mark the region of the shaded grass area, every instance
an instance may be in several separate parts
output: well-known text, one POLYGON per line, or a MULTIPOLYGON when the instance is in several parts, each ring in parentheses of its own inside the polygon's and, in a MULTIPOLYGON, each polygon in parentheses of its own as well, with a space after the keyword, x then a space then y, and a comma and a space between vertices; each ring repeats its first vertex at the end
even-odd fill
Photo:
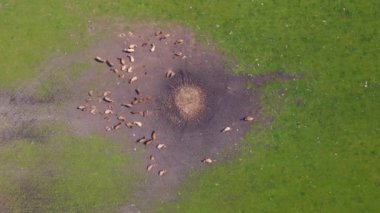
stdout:
POLYGON ((101 212, 114 210, 126 201, 129 190, 129 184, 133 179, 133 175, 128 174, 126 165, 131 162, 128 156, 121 152, 119 144, 100 137, 81 138, 65 137, 51 138, 48 143, 30 140, 19 140, 3 145, 0 150, 0 174, 0 192, 9 202, 9 208, 11 212, 101 212))
MULTIPOLYGON (((241 159, 224 166, 216 166, 201 174, 195 174, 183 188, 181 197, 178 202, 163 207, 162 211, 201 212, 269 212, 320 211, 327 212, 356 211, 375 211, 380 208, 376 201, 380 199, 379 147, 378 142, 380 126, 378 119, 380 115, 379 55, 380 3, 374 0, 364 1, 325 1, 319 0, 299 1, 295 0, 277 1, 227 1, 197 0, 180 4, 176 1, 107 1, 93 0, 90 4, 73 0, 51 2, 39 0, 32 3, 25 1, 4 1, 0 8, 0 46, 7 51, 0 51, 0 80, 0 87, 14 85, 17 79, 28 79, 38 72, 34 69, 46 56, 62 54, 84 45, 83 41, 87 38, 86 29, 88 18, 99 17, 123 17, 130 22, 148 17, 152 20, 174 20, 192 27, 203 41, 208 36, 241 63, 234 71, 257 74, 275 70, 298 73, 301 79, 288 85, 274 85, 263 88, 265 113, 275 118, 274 123, 267 129, 257 126, 246 139, 241 159), (288 88, 281 99, 274 91, 282 87, 288 88)), ((36 201, 24 201, 26 208, 39 208, 39 202, 47 202, 57 206, 52 208, 72 208, 76 205, 83 206, 95 203, 91 190, 84 194, 75 184, 84 180, 68 180, 71 184, 57 184, 54 178, 46 178, 35 182, 42 191, 48 191, 56 187, 59 193, 56 201, 48 201, 55 196, 45 196, 36 201), (62 198, 60 194, 65 194, 67 200, 62 198)), ((32 149, 28 142, 19 141, 17 147, 25 153, 26 162, 42 161, 35 150, 45 154, 44 147, 32 149)), ((34 176, 49 167, 31 163, 24 166, 29 173, 19 177, 34 176)), ((1 177, 3 186, 22 186, 15 176, 7 175, 8 179, 1 177)), ((2 162, 13 162, 14 148, 1 147, 0 151, 12 161, 1 158, 2 162)), ((98 187, 110 190, 114 187, 104 175, 98 187)), ((108 171, 113 178, 114 171, 107 170, 105 162, 103 167, 92 168, 93 173, 108 171)), ((67 167, 66 173, 79 174, 82 166, 67 167)), ((85 152, 87 144, 83 142, 83 146, 77 145, 78 152, 85 152)), ((75 147, 77 139, 70 138, 67 143, 75 147)), ((11 195, 5 192, 11 198, 23 197, 23 193, 11 195)), ((15 200, 15 208, 23 208, 19 200, 15 200)), ((104 199, 104 206, 116 201, 104 199)), ((55 159, 54 155, 45 155, 46 159, 55 159)), ((109 148, 99 140, 97 145, 109 148)), ((9 173, 12 169, 3 167, 3 171, 9 173)), ((77 153, 67 147, 67 153, 77 153)), ((70 177, 62 172, 62 177, 70 177)), ((89 159, 77 159, 84 162, 89 159)))
POLYGON ((52 102, 61 103, 66 98, 70 97, 72 92, 70 89, 72 89, 74 81, 79 78, 86 68, 88 68, 88 63, 80 63, 76 62, 67 67, 63 68, 59 67, 46 74, 47 76, 42 81, 37 88, 33 95, 37 99, 42 102, 52 102))

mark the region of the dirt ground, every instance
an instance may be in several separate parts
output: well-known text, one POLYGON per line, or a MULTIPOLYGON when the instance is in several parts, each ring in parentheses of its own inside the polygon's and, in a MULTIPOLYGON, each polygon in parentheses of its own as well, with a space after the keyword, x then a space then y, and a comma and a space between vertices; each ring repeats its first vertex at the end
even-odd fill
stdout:
POLYGON ((0 117, 10 122, 5 126, 0 126, 1 136, 0 141, 5 142, 20 137, 42 137, 26 131, 23 125, 32 125, 35 120, 49 120, 67 123, 76 135, 106 134, 111 137, 124 140, 131 144, 127 152, 133 152, 137 150, 145 150, 137 172, 143 174, 144 178, 134 185, 133 193, 129 203, 122 207, 121 212, 134 212, 145 211, 154 203, 162 203, 176 199, 178 195, 176 189, 179 184, 190 172, 209 167, 224 161, 239 150, 239 143, 254 122, 265 123, 267 118, 262 116, 258 88, 275 79, 284 80, 292 80, 291 76, 278 72, 266 75, 251 77, 233 74, 226 64, 226 57, 218 51, 215 45, 205 42, 198 42, 190 30, 179 26, 164 28, 154 24, 135 25, 132 30, 117 29, 109 38, 82 52, 53 60, 44 69, 48 70, 54 67, 63 66, 80 61, 89 62, 90 66, 80 77, 67 80, 68 88, 56 91, 52 94, 55 98, 52 103, 33 98, 33 89, 25 88, 14 94, 4 93, 0 95, 1 100, 0 117), (181 120, 173 105, 169 103, 171 91, 179 84, 185 82, 193 82, 205 92, 205 108, 197 120, 185 121, 181 120), (158 138, 146 145, 135 142, 144 136, 149 140, 154 130, 158 138), (132 67, 132 72, 123 71, 119 58, 123 58, 127 67, 132 67), (132 44, 136 44, 133 54, 122 50, 128 48, 132 44), (112 64, 100 63, 93 59, 98 56, 112 64), (176 75, 172 78, 166 78, 167 70, 172 70, 176 75), (129 122, 141 122, 141 128, 136 124, 131 128, 126 127, 129 122), (244 121, 243 117, 250 115, 255 119, 251 122, 244 121), (213 160, 212 165, 201 161, 207 157, 213 160), (134 100, 142 102, 133 104, 131 108, 125 107, 134 100), (253 82, 253 88, 247 89, 247 81, 253 82), (230 127, 232 131, 221 133, 224 127, 230 127), (157 144, 165 144, 166 148, 158 149, 157 144), (77 109, 81 104, 86 108, 82 111, 77 109), (167 171, 163 176, 158 176, 161 170, 167 171), (151 171, 147 171, 148 165, 153 165, 151 171), (133 77, 137 77, 136 81, 129 83, 133 77), (155 35, 160 30, 163 34, 155 35), (133 56, 133 63, 128 55, 133 56), (111 92, 104 96, 105 91, 111 92), (92 95, 87 94, 91 89, 92 95), (125 121, 120 116, 126 117, 125 121), (104 97, 111 99, 107 101, 104 97), (149 159, 153 156, 154 160, 149 159))

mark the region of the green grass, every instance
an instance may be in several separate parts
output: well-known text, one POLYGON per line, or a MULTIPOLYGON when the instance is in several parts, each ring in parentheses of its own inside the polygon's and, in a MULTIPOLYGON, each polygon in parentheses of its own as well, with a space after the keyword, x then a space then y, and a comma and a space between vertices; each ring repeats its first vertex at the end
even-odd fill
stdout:
POLYGON ((126 201, 133 176, 125 172, 130 159, 125 154, 121 152, 119 144, 100 137, 83 138, 57 137, 45 142, 25 140, 14 141, 1 147, 0 152, 0 174, 0 193, 7 196, 6 199, 11 203, 10 208, 11 212, 88 212, 113 210, 126 201))
POLYGON ((85 31, 78 32, 73 30, 85 26, 78 15, 68 12, 67 8, 62 2, 56 1, 52 2, 41 0, 36 0, 32 2, 24 0, 20 1, 9 0, 1 1, 0 12, 0 24, 2 27, 0 31, 0 46, 2 50, 0 53, 1 62, 0 63, 1 70, 0 75, 0 87, 13 87, 17 84, 29 79, 38 74, 38 65, 49 57, 61 55, 74 49, 78 44, 85 31))
MULTIPOLYGON (((241 159, 226 165, 219 165, 201 174, 194 174, 182 188, 182 195, 178 201, 162 207, 162 211, 201 212, 375 212, 379 210, 380 190, 379 146, 380 88, 379 80, 380 54, 380 2, 375 0, 361 1, 357 0, 347 1, 303 0, 223 1, 199 0, 182 3, 175 1, 110 1, 95 0, 90 3, 79 1, 26 1, 4 1, 0 7, 0 45, 4 51, 0 51, 0 87, 11 87, 20 79, 29 79, 38 73, 37 67, 44 59, 85 46, 87 20, 98 17, 109 19, 122 17, 129 22, 142 19, 179 22, 192 27, 201 40, 208 36, 242 64, 236 71, 251 73, 265 73, 275 70, 282 70, 300 75, 300 79, 284 86, 288 89, 282 100, 272 91, 282 87, 278 84, 261 89, 266 96, 263 100, 266 114, 275 117, 273 124, 267 130, 257 125, 246 139, 241 159)), ((62 184, 56 190, 65 192, 67 200, 52 201, 56 209, 78 205, 88 205, 96 201, 94 197, 80 190, 69 188, 78 180, 68 178, 71 171, 76 175, 83 168, 78 165, 66 169, 68 185, 62 184)), ((40 158, 32 154, 36 152, 23 142, 19 146, 31 160, 40 158)), ((113 185, 102 179, 97 187, 112 190, 113 185)), ((103 166, 92 170, 101 173, 108 170, 103 166)), ((27 170, 31 170, 34 164, 26 164, 27 170)), ((55 189, 49 184, 41 189, 55 189)), ((80 152, 84 152, 85 146, 78 146, 80 152)), ((7 149, 0 147, 1 152, 8 153, 7 149)), ((104 204, 115 202, 105 199, 104 204)), ((55 157, 47 154, 47 159, 55 157)), ((38 169, 34 175, 45 167, 38 169)))

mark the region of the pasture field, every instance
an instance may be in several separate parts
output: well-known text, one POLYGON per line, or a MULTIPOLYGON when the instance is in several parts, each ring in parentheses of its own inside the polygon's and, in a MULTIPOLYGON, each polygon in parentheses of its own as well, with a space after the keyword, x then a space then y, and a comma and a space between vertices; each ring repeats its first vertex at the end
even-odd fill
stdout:
MULTIPOLYGON (((213 41, 231 59, 231 63, 239 63, 234 71, 249 74, 262 74, 278 71, 296 75, 298 80, 290 82, 276 82, 261 88, 264 114, 273 120, 269 125, 254 125, 242 143, 241 153, 230 162, 216 164, 205 170, 191 174, 178 190, 180 195, 177 200, 163 204, 152 202, 151 211, 168 212, 378 212, 380 196, 380 81, 380 2, 375 0, 360 1, 290 0, 242 0, 234 1, 198 0, 181 2, 170 0, 150 1, 94 0, 89 3, 84 1, 1 0, 0 7, 0 91, 11 92, 35 80, 41 73, 44 63, 56 57, 73 53, 90 46, 107 34, 108 27, 98 23, 124 23, 126 27, 138 22, 159 22, 163 25, 180 24, 191 28, 201 42, 213 41), (89 30, 95 26, 95 33, 89 30)), ((0 144, 0 208, 14 212, 94 212, 114 211, 128 201, 132 193, 131 184, 140 177, 128 172, 135 161, 133 157, 122 152, 124 144, 99 135, 80 137, 70 135, 59 121, 48 129, 36 127, 29 131, 36 137, 16 138, 0 144)), ((43 81, 37 95, 43 97, 48 90, 54 90, 56 78, 43 81)), ((50 71, 63 72, 53 76, 59 78, 73 71, 58 68, 50 71)), ((78 72, 88 66, 84 63, 72 66, 78 72)), ((0 130, 8 124, 0 123, 0 130)))

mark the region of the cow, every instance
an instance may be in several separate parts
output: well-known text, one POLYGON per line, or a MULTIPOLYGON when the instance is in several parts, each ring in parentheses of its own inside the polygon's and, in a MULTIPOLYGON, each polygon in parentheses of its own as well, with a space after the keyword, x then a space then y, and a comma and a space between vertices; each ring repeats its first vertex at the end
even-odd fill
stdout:
POLYGON ((119 61, 121 65, 125 65, 126 63, 124 59, 122 58, 118 58, 119 61))
POLYGON ((211 158, 206 158, 200 161, 203 163, 209 164, 213 163, 213 160, 211 158))
POLYGON ((98 56, 97 56, 93 59, 96 61, 100 63, 104 63, 105 61, 105 60, 98 56))
POLYGON ((242 119, 245 121, 246 121, 250 122, 254 120, 254 117, 250 116, 246 116, 242 119))
POLYGON ((183 44, 184 40, 183 39, 180 39, 176 40, 174 44, 176 45, 181 44, 183 44))
POLYGON ((113 111, 111 109, 107 109, 104 111, 105 112, 103 113, 108 115, 109 114, 113 114, 113 111))
POLYGON ((135 49, 137 46, 137 44, 131 44, 127 47, 130 49, 135 49))
POLYGON ((123 51, 127 53, 131 53, 135 52, 135 49, 131 48, 125 48, 123 51))
POLYGON ((170 69, 166 72, 166 76, 165 74, 166 78, 170 78, 174 77, 175 73, 175 72, 170 69))
POLYGON ((126 117, 121 115, 120 114, 117 118, 117 120, 124 121, 126 121, 126 117))
POLYGON ((160 150, 166 148, 166 145, 164 144, 159 144, 155 147, 160 150))
POLYGON ((112 127, 114 128, 112 129, 116 130, 120 128, 122 124, 120 121, 119 123, 118 123, 112 127))
POLYGON ((152 140, 156 140, 157 138, 157 132, 156 131, 152 131, 151 136, 152 140))
POLYGON ((109 67, 113 67, 114 65, 111 61, 107 60, 106 59, 106 63, 109 67))
POLYGON ((133 63, 135 60, 133 56, 131 55, 126 56, 128 57, 131 63, 133 63))
POLYGON ((131 84, 139 79, 137 78, 139 77, 135 76, 133 77, 129 80, 129 84, 131 84))
POLYGON ((148 164, 147 166, 147 170, 150 171, 156 166, 153 164, 148 164))
POLYGON ((155 50, 155 45, 153 44, 151 44, 150 52, 154 52, 155 50))
POLYGON ((166 174, 167 172, 167 170, 165 169, 161 170, 158 172, 159 177, 160 176, 162 176, 166 174))
POLYGON ((150 155, 149 159, 151 160, 149 161, 154 161, 155 159, 156 158, 152 155, 150 155))
POLYGON ((111 91, 106 91, 103 93, 103 97, 105 97, 111 94, 111 91))
POLYGON ((106 96, 102 98, 104 99, 103 100, 108 103, 110 103, 114 102, 112 99, 106 96))
POLYGON ((220 131, 223 133, 228 132, 232 130, 232 128, 227 126, 227 127, 224 128, 220 131))
POLYGON ((143 138, 140 138, 135 142, 140 143, 145 143, 147 140, 145 136, 141 137, 143 138))
POLYGON ((83 111, 88 107, 84 105, 81 105, 76 108, 82 111, 83 111))

